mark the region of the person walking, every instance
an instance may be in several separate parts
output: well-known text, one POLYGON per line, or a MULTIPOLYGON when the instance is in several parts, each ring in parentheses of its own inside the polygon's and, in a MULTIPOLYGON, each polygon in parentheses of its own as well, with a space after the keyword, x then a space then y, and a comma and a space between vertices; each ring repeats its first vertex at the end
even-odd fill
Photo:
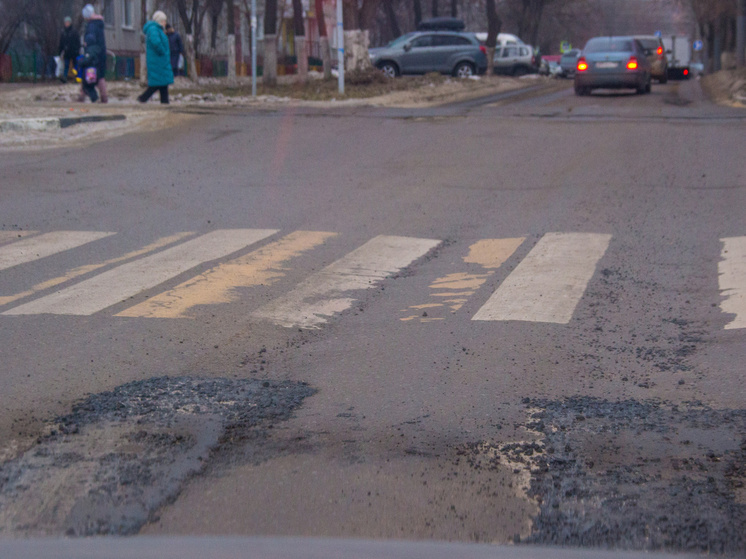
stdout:
POLYGON ((180 35, 170 24, 166 24, 166 34, 168 38, 170 51, 170 59, 172 71, 175 76, 180 75, 179 61, 181 56, 184 54, 184 49, 182 40, 180 35))
POLYGON ((146 56, 148 88, 137 98, 139 102, 146 103, 155 92, 159 91, 161 104, 169 104, 168 86, 174 83, 174 77, 170 57, 169 41, 164 30, 167 20, 165 13, 157 10, 153 15, 152 20, 146 23, 143 30, 146 38, 146 56))
POLYGON ((60 37, 58 52, 60 53, 60 57, 64 63, 64 67, 60 79, 63 83, 67 83, 69 69, 71 64, 74 68, 75 58, 79 55, 80 47, 80 39, 78 31, 72 25, 72 18, 68 16, 64 18, 64 27, 60 37))
POLYGON ((82 86, 78 101, 83 102, 87 95, 94 103, 100 98, 102 103, 108 103, 107 85, 105 80, 106 64, 106 46, 104 30, 104 20, 102 16, 95 13, 95 9, 91 4, 87 4, 81 11, 86 24, 83 41, 84 47, 84 54, 79 65, 81 69, 81 82, 82 86), (96 90, 98 86, 98 94, 96 90))

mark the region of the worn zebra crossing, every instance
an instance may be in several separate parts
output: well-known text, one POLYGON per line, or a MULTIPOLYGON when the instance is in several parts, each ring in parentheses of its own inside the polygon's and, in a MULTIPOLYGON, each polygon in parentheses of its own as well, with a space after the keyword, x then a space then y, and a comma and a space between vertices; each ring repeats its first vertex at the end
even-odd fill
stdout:
MULTIPOLYGON (((181 319, 197 317, 199 309, 239 301, 246 289, 275 284, 286 276, 299 256, 310 254, 340 234, 331 232, 305 231, 284 232, 274 229, 226 229, 205 233, 183 232, 163 237, 135 250, 101 261, 90 262, 34 283, 17 292, 7 292, 0 274, 0 313, 4 316, 41 315, 46 314, 90 316, 114 307, 113 317, 181 319), (158 287, 174 279, 182 279, 176 286, 158 291, 158 287), (158 292, 144 300, 133 300, 138 294, 153 290, 158 292)), ((468 318, 477 322, 529 322, 569 324, 613 239, 609 234, 552 232, 544 234, 533 246, 524 246, 527 238, 479 239, 471 243, 447 274, 434 277, 416 302, 391 319, 418 324, 442 321, 462 312, 466 303, 474 298, 483 304, 468 318), (510 258, 516 266, 496 286, 493 278, 510 258), (515 257, 522 246, 525 257, 515 257)), ((401 272, 442 244, 441 240, 381 235, 367 241, 330 264, 286 289, 285 293, 250 312, 251 319, 285 327, 320 328, 333 317, 352 307, 362 292, 401 272)), ((0 271, 14 268, 17 273, 26 264, 68 251, 86 251, 95 243, 116 233, 72 231, 42 232, 1 232, 0 237, 0 271)), ((722 298, 721 311, 733 316, 725 328, 746 328, 746 236, 721 239, 723 247, 717 271, 722 298)))

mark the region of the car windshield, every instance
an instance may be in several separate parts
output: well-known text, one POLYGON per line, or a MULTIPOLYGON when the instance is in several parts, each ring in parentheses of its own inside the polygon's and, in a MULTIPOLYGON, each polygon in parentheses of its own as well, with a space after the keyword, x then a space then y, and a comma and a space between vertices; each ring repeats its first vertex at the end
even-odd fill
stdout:
POLYGON ((388 43, 387 48, 393 48, 400 47, 411 39, 416 33, 408 33, 399 37, 388 43))
POLYGON ((590 39, 586 45, 584 51, 586 54, 600 52, 629 52, 633 50, 632 41, 629 39, 608 37, 590 39))

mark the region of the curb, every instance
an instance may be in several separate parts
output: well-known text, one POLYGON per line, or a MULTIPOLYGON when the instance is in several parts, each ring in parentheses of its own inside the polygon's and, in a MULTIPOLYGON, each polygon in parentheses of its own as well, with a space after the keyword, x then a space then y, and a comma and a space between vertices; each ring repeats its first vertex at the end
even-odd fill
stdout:
POLYGON ((16 119, 0 120, 0 132, 23 131, 44 131, 65 128, 78 124, 85 123, 126 120, 126 115, 120 114, 115 115, 95 115, 76 117, 26 118, 16 119))

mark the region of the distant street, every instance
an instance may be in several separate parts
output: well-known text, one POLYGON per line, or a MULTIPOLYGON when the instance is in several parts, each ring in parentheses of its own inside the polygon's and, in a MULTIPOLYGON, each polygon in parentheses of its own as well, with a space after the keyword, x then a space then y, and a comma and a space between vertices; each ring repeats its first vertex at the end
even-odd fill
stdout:
POLYGON ((617 92, 575 97, 570 80, 549 88, 538 86, 441 108, 215 109, 170 129, 131 134, 90 146, 0 155, 0 535, 288 535, 546 544, 743 554, 746 550, 746 208, 745 112, 707 102, 696 80, 654 85, 651 95, 617 92))

